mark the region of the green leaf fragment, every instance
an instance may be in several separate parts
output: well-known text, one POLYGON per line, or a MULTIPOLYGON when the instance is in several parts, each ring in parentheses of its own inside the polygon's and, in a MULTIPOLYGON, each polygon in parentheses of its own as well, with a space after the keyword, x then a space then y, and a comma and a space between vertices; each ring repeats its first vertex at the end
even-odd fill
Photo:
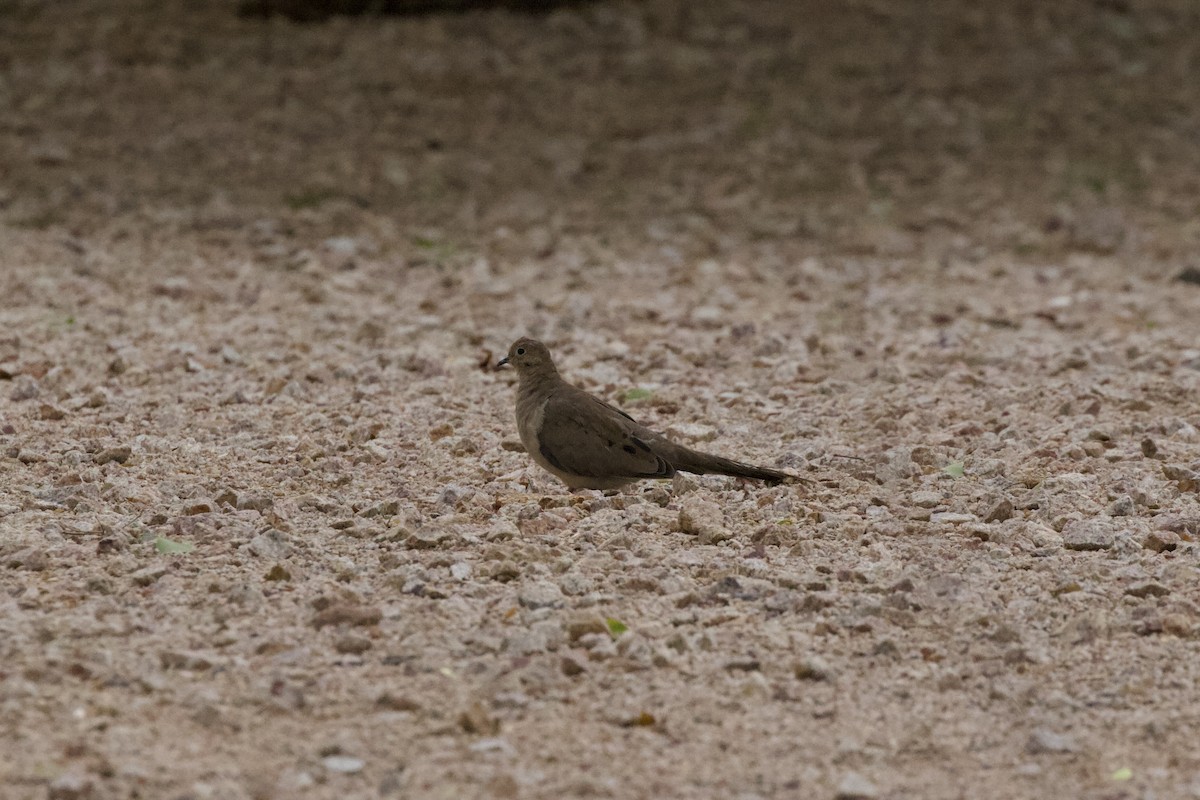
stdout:
POLYGON ((628 631, 628 626, 616 618, 608 617, 606 620, 606 625, 611 635, 615 638, 628 631))
POLYGON ((650 398, 652 394, 651 390, 643 388, 634 387, 626 391, 623 398, 625 402, 644 400, 650 398))
POLYGON ((1123 767, 1116 770, 1110 775, 1110 779, 1114 781, 1127 781, 1131 779, 1133 774, 1131 769, 1128 767, 1123 767))
POLYGON ((953 462, 942 469, 943 473, 954 478, 960 478, 965 475, 963 462, 953 462))
POLYGON ((196 546, 192 543, 183 541, 175 541, 161 536, 157 536, 154 541, 155 550, 159 553, 164 554, 186 554, 192 552, 196 546))

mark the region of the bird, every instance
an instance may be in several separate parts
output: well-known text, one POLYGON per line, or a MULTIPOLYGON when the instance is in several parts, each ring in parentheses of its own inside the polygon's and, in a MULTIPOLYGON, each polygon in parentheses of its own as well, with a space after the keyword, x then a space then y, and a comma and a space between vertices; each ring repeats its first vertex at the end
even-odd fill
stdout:
POLYGON ((632 416, 562 379, 546 344, 524 336, 513 342, 504 358, 497 362, 496 369, 511 365, 517 373, 516 420, 521 441, 534 462, 572 489, 614 490, 643 479, 667 479, 679 472, 728 475, 776 484, 798 478, 783 471, 753 465, 690 449, 638 423, 632 416))

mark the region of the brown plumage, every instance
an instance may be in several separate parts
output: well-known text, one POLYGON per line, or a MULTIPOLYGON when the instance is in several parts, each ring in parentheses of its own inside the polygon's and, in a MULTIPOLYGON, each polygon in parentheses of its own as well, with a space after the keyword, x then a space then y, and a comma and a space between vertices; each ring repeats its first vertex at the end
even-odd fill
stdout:
POLYGON ((669 478, 679 471, 700 474, 713 473, 778 483, 794 477, 786 473, 696 451, 678 444, 636 422, 631 416, 561 379, 546 345, 527 337, 516 340, 498 366, 512 365, 518 374, 516 417, 520 438, 534 461, 572 488, 613 489, 644 478, 669 478))

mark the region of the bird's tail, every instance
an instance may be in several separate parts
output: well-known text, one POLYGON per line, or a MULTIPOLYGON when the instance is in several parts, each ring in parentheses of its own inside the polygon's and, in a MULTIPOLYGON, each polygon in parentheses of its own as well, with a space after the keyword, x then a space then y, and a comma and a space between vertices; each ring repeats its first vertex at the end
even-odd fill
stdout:
POLYGON ((797 477, 785 472, 758 466, 692 450, 677 445, 672 458, 666 458, 676 470, 698 474, 718 474, 764 481, 772 484, 776 484, 791 480, 797 477))

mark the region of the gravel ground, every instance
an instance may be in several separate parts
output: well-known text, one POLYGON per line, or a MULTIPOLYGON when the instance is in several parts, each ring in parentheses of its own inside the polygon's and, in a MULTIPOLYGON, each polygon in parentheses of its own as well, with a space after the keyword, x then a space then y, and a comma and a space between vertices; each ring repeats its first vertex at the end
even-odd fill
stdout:
POLYGON ((1200 403, 1200 88, 1199 11, 1188 0, 1041 4, 683 2, 603 3, 530 17, 499 10, 428 19, 336 19, 312 26, 236 18, 232 2, 74 2, 63 8, 21 0, 0 4, 0 637, 0 798, 93 798, 1200 798, 1200 403), (690 445, 805 474, 812 483, 775 487, 688 475, 611 494, 568 492, 522 453, 513 421, 513 375, 488 368, 524 333, 549 341, 567 377, 690 445))

